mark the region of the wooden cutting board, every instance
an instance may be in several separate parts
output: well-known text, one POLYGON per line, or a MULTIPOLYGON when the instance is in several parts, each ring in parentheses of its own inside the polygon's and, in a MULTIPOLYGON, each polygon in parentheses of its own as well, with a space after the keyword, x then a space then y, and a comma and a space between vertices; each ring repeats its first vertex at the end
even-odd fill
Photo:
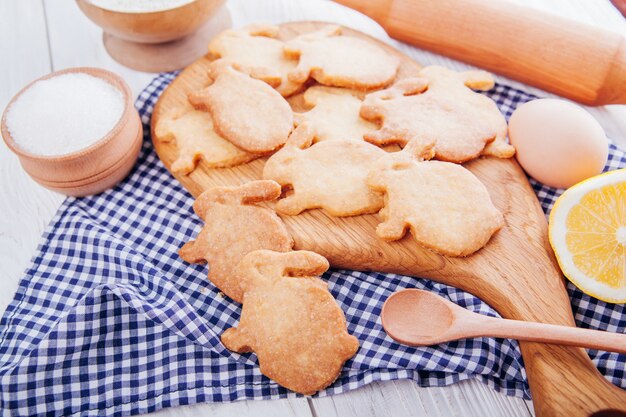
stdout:
MULTIPOLYGON (((450 258, 438 255, 417 245, 408 233, 403 240, 387 243, 375 236, 375 228, 379 221, 377 214, 343 218, 330 217, 320 210, 312 210, 294 217, 282 216, 295 241, 295 248, 314 251, 327 257, 333 267, 396 273, 433 279, 465 290, 484 300, 506 318, 570 325, 574 325, 570 303, 561 274, 548 243, 546 219, 537 199, 523 172, 514 159, 481 158, 465 165, 486 185, 494 203, 505 216, 505 226, 484 248, 468 258, 450 258)), ((619 410, 626 414, 626 392, 604 380, 583 349, 524 342, 521 347, 537 416, 582 416, 614 414, 593 414, 602 410, 619 410)), ((210 84, 207 74, 209 59, 201 58, 182 72, 163 93, 155 108, 152 119, 152 135, 156 151, 168 170, 177 156, 176 142, 164 143, 154 136, 154 127, 160 116, 176 107, 189 106, 186 94, 210 84)), ((236 185, 261 178, 264 158, 242 166, 224 169, 209 169, 201 165, 188 176, 173 174, 194 196, 213 186, 236 185)), ((399 78, 411 76, 421 69, 419 65, 393 48, 356 31, 344 29, 345 34, 361 37, 376 43, 402 59, 399 78)), ((313 22, 294 22, 281 25, 281 38, 285 39, 317 29, 324 24, 313 22)), ((301 96, 290 99, 294 109, 301 110, 301 96)))

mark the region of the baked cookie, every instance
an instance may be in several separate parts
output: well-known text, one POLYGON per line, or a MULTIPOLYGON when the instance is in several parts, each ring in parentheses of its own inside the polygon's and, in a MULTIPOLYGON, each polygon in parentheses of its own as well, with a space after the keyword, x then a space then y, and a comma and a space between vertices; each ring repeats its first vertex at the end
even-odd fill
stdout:
POLYGON ((388 53, 374 42, 351 36, 340 36, 340 26, 328 25, 317 31, 306 33, 286 42, 284 50, 287 55, 294 58, 299 58, 297 68, 289 74, 289 81, 296 83, 305 83, 310 76, 318 82, 325 85, 365 90, 380 88, 390 84, 395 78, 399 64, 399 58, 388 53))
POLYGON ((276 38, 279 33, 279 27, 270 25, 252 25, 238 30, 226 30, 215 37, 209 44, 209 53, 216 58, 222 58, 232 62, 237 69, 253 77, 264 81, 273 87, 284 96, 288 96, 299 90, 302 84, 290 81, 287 75, 296 68, 298 60, 290 58, 283 53, 284 43, 276 38))
POLYGON ((248 152, 263 154, 273 151, 285 143, 293 127, 293 113, 287 101, 275 90, 264 82, 253 78, 233 68, 231 64, 219 59, 211 65, 210 74, 214 82, 205 89, 189 94, 189 102, 198 109, 206 110, 211 114, 215 130, 223 137, 239 148, 248 152))
POLYGON ((411 142, 400 152, 388 154, 379 161, 368 176, 367 183, 375 191, 385 193, 384 207, 379 213, 383 221, 376 229, 377 235, 388 242, 403 238, 408 228, 419 244, 441 254, 451 256, 468 256, 484 246, 495 232, 503 226, 503 216, 493 205, 486 187, 467 169, 454 163, 435 161, 423 161, 433 156, 432 148, 423 148, 415 142, 411 142))
POLYGON ((248 162, 258 157, 258 155, 246 152, 238 148, 215 132, 211 117, 207 112, 184 108, 179 108, 161 117, 155 127, 155 137, 162 142, 168 142, 175 140, 178 150, 178 158, 172 163, 171 170, 175 173, 188 174, 194 170, 200 160, 207 166, 213 168, 234 166, 248 162))
POLYGON ((304 113, 294 113, 294 122, 296 126, 306 122, 314 129, 316 134, 315 141, 334 140, 357 140, 362 141, 364 134, 373 132, 377 130, 377 126, 373 123, 364 120, 359 115, 362 100, 352 91, 348 89, 320 86, 314 86, 307 89, 304 95, 305 104, 312 109, 304 113))
POLYGON ((292 249, 294 242, 283 223, 273 210, 255 205, 255 203, 274 200, 279 197, 281 190, 279 185, 272 181, 258 180, 236 187, 218 187, 210 189, 201 194, 194 204, 194 212, 206 222, 195 240, 187 243, 180 249, 179 254, 182 259, 191 263, 209 262, 208 279, 234 301, 242 302, 243 294, 234 267, 247 253, 260 249, 269 249, 280 252, 286 252, 292 249))
POLYGON ((276 211, 289 215, 296 215, 307 209, 322 208, 331 215, 340 217, 377 212, 382 206, 382 195, 369 189, 366 183, 367 175, 373 163, 387 153, 381 149, 364 141, 342 141, 336 140, 319 142, 311 146, 315 135, 314 130, 306 124, 302 124, 292 134, 286 145, 267 160, 263 172, 263 178, 274 180, 283 186, 292 188, 292 192, 277 202, 276 211))
POLYGON ((382 129, 365 135, 366 140, 378 145, 393 143, 405 144, 410 141, 419 141, 425 149, 435 142, 435 158, 440 160, 461 163, 475 158, 482 154, 506 158, 513 156, 515 151, 513 147, 506 142, 507 123, 494 101, 487 97, 471 90, 490 90, 494 84, 492 76, 484 71, 455 72, 442 67, 432 66, 421 70, 418 77, 400 80, 390 88, 367 95, 362 105, 360 114, 366 120, 382 122, 382 129))
POLYGON ((336 380, 344 363, 355 354, 359 346, 358 340, 348 333, 345 316, 328 290, 327 284, 317 276, 328 270, 329 264, 325 258, 313 252, 301 251, 282 253, 260 250, 247 254, 238 266, 241 283, 245 296, 239 327, 226 330, 221 337, 222 343, 229 349, 236 352, 256 352, 261 372, 279 384, 293 391, 309 396, 326 387, 336 380))

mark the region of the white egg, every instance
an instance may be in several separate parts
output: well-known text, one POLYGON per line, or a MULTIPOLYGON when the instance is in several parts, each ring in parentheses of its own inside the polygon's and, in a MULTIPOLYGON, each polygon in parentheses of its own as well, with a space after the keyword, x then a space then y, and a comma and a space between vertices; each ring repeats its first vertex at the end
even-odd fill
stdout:
POLYGON ((523 169, 532 177, 544 184, 558 188, 566 188, 603 171, 608 155, 608 141, 604 132, 597 120, 581 107, 568 101, 556 99, 538 99, 525 103, 516 109, 509 120, 509 140, 516 149, 516 157, 523 169))

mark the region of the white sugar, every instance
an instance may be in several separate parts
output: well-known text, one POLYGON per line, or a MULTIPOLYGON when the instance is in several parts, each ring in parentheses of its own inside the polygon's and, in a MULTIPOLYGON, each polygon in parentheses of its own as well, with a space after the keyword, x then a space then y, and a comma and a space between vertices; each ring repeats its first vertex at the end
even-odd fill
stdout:
POLYGON ((175 8, 190 3, 195 0, 91 0, 90 2, 94 5, 109 10, 129 13, 150 12, 155 12, 175 8))
POLYGON ((7 127, 12 137, 20 148, 34 154, 52 156, 68 154, 85 148, 102 138, 114 127, 121 118, 124 110, 124 96, 116 87, 100 78, 81 73, 67 73, 37 82, 21 94, 8 110, 6 121, 7 127))

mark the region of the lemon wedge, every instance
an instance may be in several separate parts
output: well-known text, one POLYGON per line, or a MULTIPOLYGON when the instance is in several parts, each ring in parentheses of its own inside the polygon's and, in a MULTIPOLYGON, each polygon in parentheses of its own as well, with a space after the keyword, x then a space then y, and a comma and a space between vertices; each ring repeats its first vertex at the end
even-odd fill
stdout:
POLYGON ((626 169, 620 169, 590 178, 566 190, 557 200, 550 215, 549 226, 549 239, 561 269, 566 277, 584 293, 611 303, 626 303, 626 169))

